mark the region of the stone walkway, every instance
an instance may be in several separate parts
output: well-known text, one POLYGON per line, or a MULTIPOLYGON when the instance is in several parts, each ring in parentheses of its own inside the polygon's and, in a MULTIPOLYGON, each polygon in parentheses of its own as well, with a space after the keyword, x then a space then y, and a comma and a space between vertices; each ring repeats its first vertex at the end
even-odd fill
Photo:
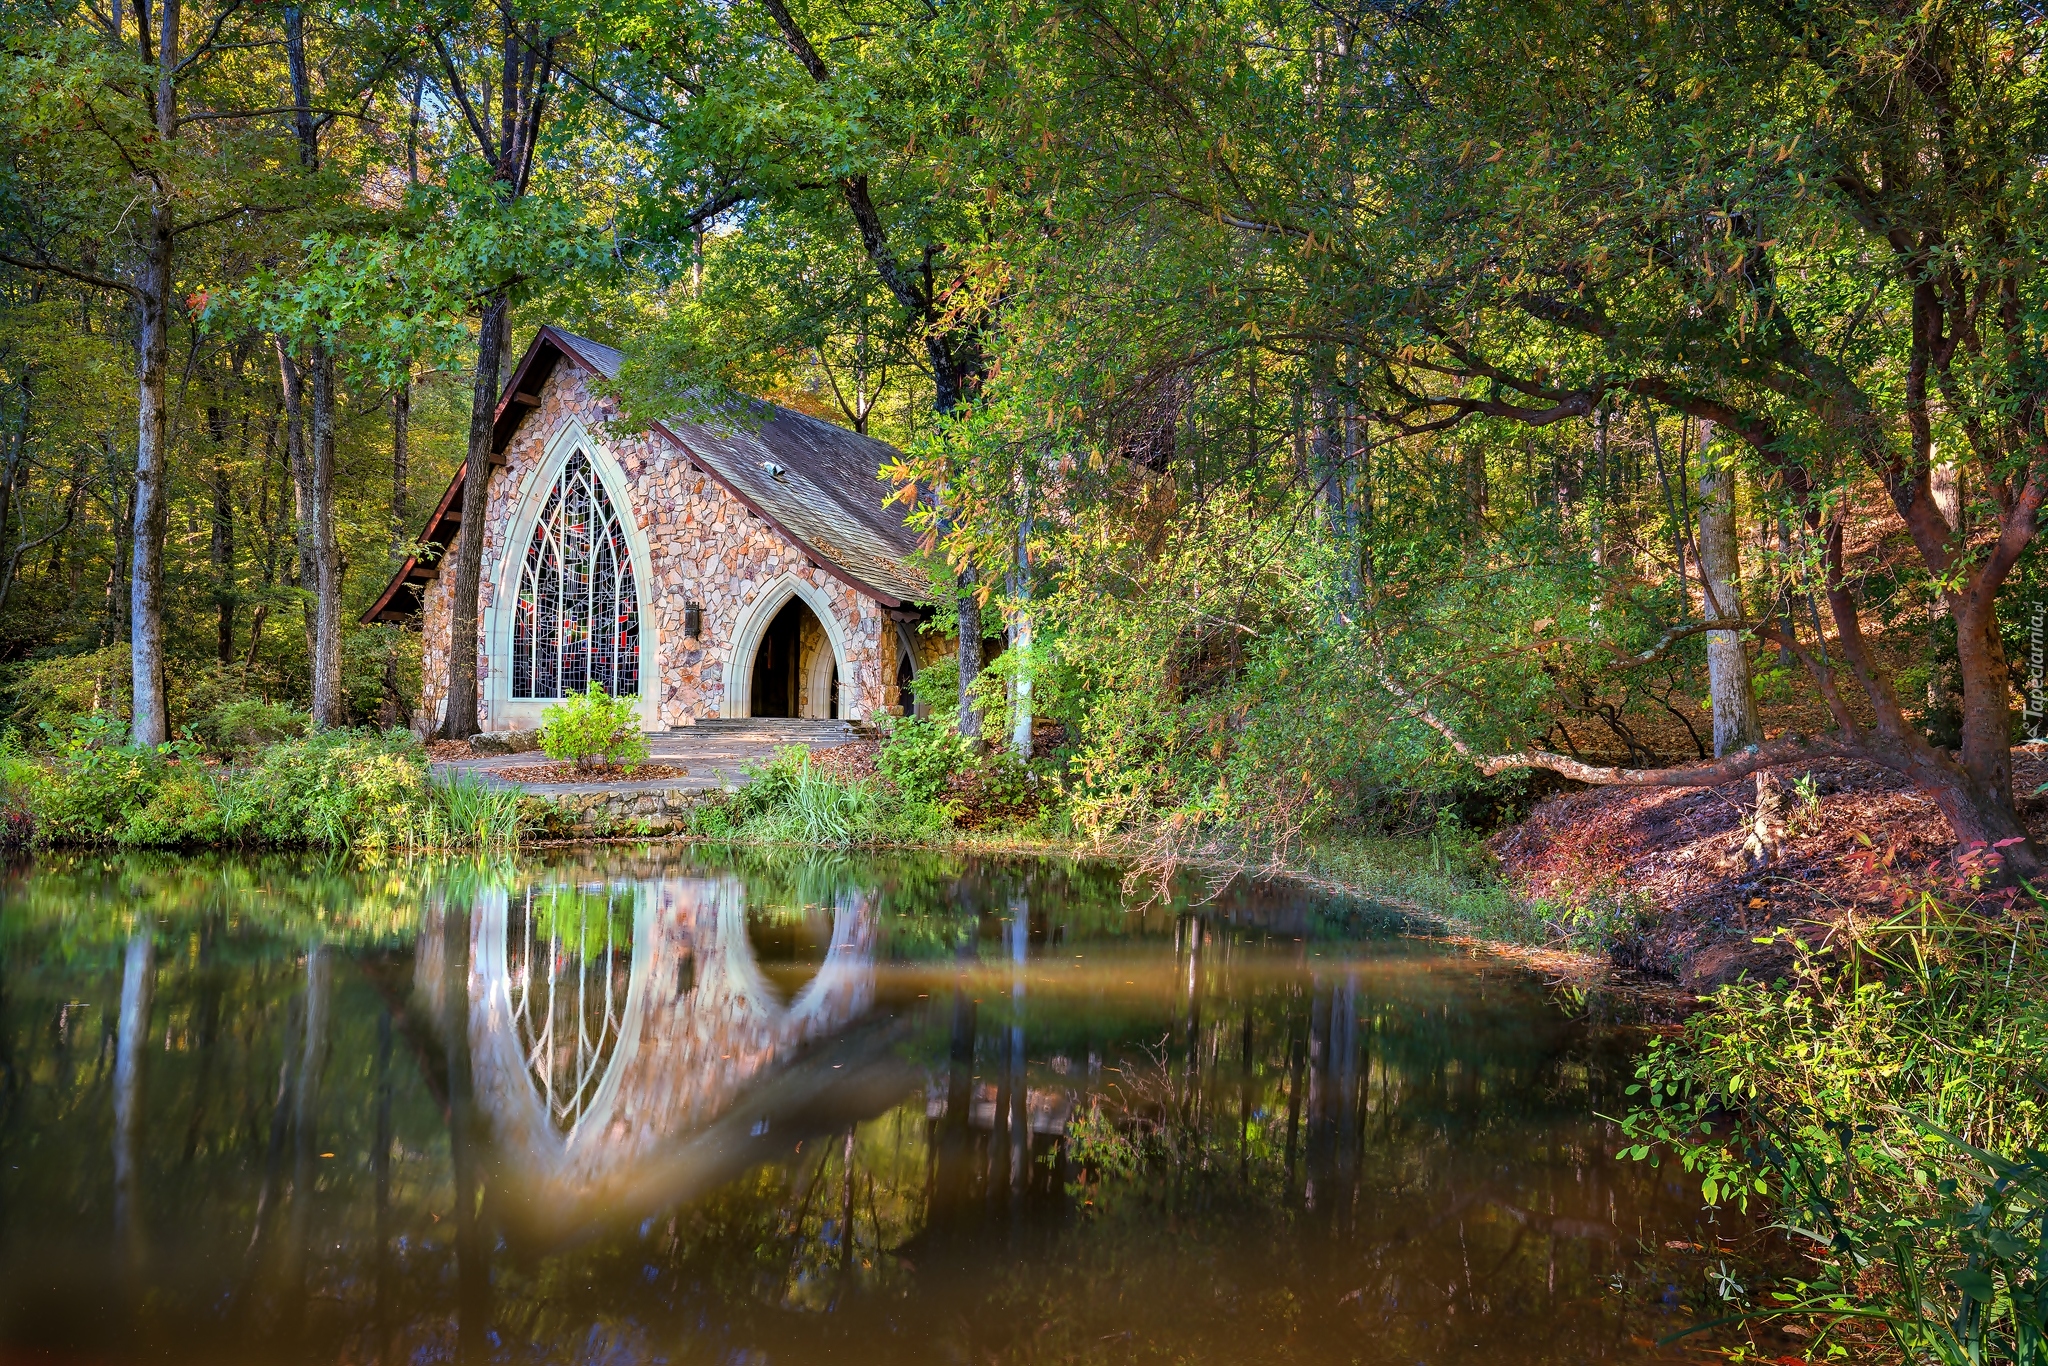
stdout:
POLYGON ((769 718, 740 720, 712 719, 687 728, 648 734, 649 761, 688 769, 686 776, 643 781, 597 781, 558 783, 521 782, 518 771, 543 767, 552 762, 538 751, 441 762, 432 766, 439 774, 470 770, 492 785, 514 786, 535 795, 556 798, 595 795, 625 798, 646 794, 694 794, 750 781, 742 769, 768 761, 779 748, 802 743, 815 750, 835 747, 858 738, 845 721, 769 718))

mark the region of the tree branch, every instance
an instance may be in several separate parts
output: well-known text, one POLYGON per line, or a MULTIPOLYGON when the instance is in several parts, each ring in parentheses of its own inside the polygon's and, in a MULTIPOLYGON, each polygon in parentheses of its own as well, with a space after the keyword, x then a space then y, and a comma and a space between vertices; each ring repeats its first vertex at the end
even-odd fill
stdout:
POLYGON ((1713 787, 1780 763, 1801 759, 1840 756, 1850 751, 1836 741, 1793 734, 1712 761, 1682 765, 1667 769, 1632 769, 1592 764, 1546 751, 1521 751, 1496 755, 1477 754, 1456 732, 1382 670, 1378 680, 1416 718, 1432 728, 1461 756, 1489 777, 1517 768, 1540 768, 1590 785, 1646 787, 1713 787))
POLYGON ((31 261, 0 252, 0 262, 22 269, 53 273, 92 287, 135 297, 140 293, 133 284, 100 276, 45 259, 31 261))

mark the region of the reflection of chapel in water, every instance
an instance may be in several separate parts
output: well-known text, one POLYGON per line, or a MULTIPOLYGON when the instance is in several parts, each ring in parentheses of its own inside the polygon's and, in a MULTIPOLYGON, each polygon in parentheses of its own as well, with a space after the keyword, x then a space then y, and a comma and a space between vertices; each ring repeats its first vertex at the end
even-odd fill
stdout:
MULTIPOLYGON (((839 891, 829 907, 829 939, 814 973, 787 997, 764 972, 751 942, 746 894, 736 877, 498 889, 477 899, 468 927, 467 1038, 472 1093, 497 1173, 513 1182, 545 1228, 563 1230, 630 1204, 675 1198, 764 1158, 781 1120, 807 1089, 786 1084, 815 1051, 861 1021, 873 1000, 874 897, 856 888, 839 891)), ((429 936, 417 962, 417 983, 430 1000, 446 996, 446 946, 429 936)))

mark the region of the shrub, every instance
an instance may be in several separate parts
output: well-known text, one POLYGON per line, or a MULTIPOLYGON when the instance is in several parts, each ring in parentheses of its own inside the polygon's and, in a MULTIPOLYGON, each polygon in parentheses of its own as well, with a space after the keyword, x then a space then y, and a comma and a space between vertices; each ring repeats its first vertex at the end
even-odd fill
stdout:
POLYGON ((911 801, 937 802, 944 796, 953 777, 970 761, 967 743, 945 722, 936 719, 894 718, 876 761, 878 774, 911 801))
POLYGON ((629 771, 647 758, 649 748, 640 727, 637 698, 609 696, 594 679, 583 695, 574 695, 544 710, 540 741, 543 752, 559 762, 570 762, 585 770, 620 768, 629 771))
POLYGON ((959 666, 956 658, 946 658, 931 663, 914 675, 910 686, 913 697, 932 714, 931 719, 951 725, 958 712, 959 666))
POLYGON ((269 702, 259 698, 241 698, 212 708, 200 716, 188 729, 209 754, 226 761, 241 757, 264 745, 306 734, 310 724, 310 716, 285 704, 269 702))
POLYGON ((78 715, 103 714, 122 718, 128 710, 131 667, 129 646, 124 643, 81 654, 57 656, 25 662, 12 668, 9 683, 14 705, 12 717, 26 726, 32 735, 46 728, 65 729, 78 715))
POLYGON ((2041 1361, 2048 1296, 2048 1118, 2040 1059, 2048 1049, 2048 949, 2032 910, 1992 918, 1961 911, 1922 894, 1902 912, 1877 925, 1846 924, 1824 951, 1793 942, 1797 965, 1789 992, 1745 984, 1728 987, 1675 1038, 1653 1040, 1637 1074, 1641 1107, 1624 1120, 1628 1156, 1651 1160, 1670 1154, 1698 1179, 1709 1205, 1774 1199, 1782 1227, 1802 1241, 1818 1269, 1788 1282, 1763 1307, 1737 1306, 1755 1317, 1798 1316, 1821 1321, 1820 1355, 1838 1338, 1857 1356, 1961 1364, 2041 1361), (1889 1338, 1887 1353, 1868 1340, 1872 1328, 1889 1338))
POLYGON ((342 848, 375 851, 505 843, 517 837, 517 794, 485 788, 474 780, 434 781, 421 743, 405 731, 332 730, 271 744, 257 751, 250 766, 239 771, 208 768, 192 740, 144 749, 115 742, 121 723, 110 718, 87 718, 64 731, 50 729, 57 751, 40 761, 0 756, 9 804, 34 819, 37 839, 50 844, 168 847, 213 844, 342 848))

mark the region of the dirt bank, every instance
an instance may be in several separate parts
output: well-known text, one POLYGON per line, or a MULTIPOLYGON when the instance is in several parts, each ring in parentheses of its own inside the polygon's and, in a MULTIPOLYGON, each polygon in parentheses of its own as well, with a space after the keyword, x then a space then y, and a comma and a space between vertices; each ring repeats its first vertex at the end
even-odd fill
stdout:
MULTIPOLYGON (((1520 823, 1489 841, 1506 881, 1519 895, 1554 906, 1559 917, 1610 918, 1614 960, 1626 967, 1704 992, 1740 975, 1768 976, 1785 962, 1785 952, 1753 941, 1781 925, 1815 937, 1846 916, 1890 910, 1903 880, 1953 881, 1959 873, 1950 834, 1934 803, 1887 770, 1856 761, 1830 760, 1776 768, 1765 781, 1760 830, 1758 781, 1748 778, 1712 789, 1583 789, 1546 798, 1520 823)), ((2048 838, 2048 799, 2031 796, 2048 778, 2048 750, 2015 749, 2015 791, 2029 829, 2038 838, 2048 838)))

